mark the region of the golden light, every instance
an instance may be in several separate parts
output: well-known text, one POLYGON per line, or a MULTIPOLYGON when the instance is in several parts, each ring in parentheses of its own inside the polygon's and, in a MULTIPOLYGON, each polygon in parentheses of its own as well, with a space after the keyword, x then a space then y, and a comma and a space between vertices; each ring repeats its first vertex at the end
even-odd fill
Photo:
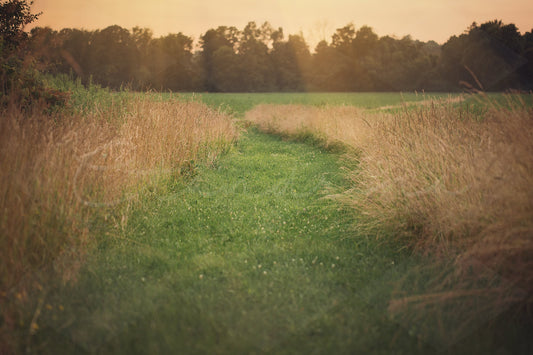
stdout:
POLYGON ((474 21, 479 23, 500 18, 505 23, 515 23, 522 32, 530 31, 533 27, 531 16, 533 12, 533 2, 529 0, 502 1, 498 0, 373 0, 329 0, 325 1, 287 0, 261 1, 257 0, 45 0, 36 0, 33 7, 35 12, 42 11, 42 16, 35 26, 49 26, 55 29, 71 28, 99 29, 116 24, 126 28, 137 26, 151 28, 156 36, 180 32, 197 39, 206 30, 220 25, 235 26, 241 29, 250 21, 262 22, 268 21, 275 27, 283 27, 286 34, 302 32, 307 39, 313 42, 324 38, 329 39, 334 30, 351 22, 357 27, 365 25, 371 26, 380 36, 393 35, 400 37, 410 34, 413 38, 426 41, 431 39, 443 44, 450 36, 460 34, 474 21))

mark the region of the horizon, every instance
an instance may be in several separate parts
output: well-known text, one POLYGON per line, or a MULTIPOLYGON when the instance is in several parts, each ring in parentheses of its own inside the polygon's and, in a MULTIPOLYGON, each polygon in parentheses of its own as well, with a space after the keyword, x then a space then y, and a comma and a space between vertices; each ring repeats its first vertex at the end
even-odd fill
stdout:
POLYGON ((112 2, 104 0, 35 0, 31 12, 43 14, 27 30, 36 27, 49 27, 55 30, 66 28, 73 28, 89 30, 98 30, 114 25, 129 29, 135 27, 148 28, 153 31, 154 38, 180 32, 192 38, 196 43, 207 30, 221 26, 234 26, 242 30, 250 20, 260 24, 268 22, 275 28, 281 27, 286 35, 301 33, 312 51, 319 41, 325 40, 329 43, 335 30, 352 22, 356 28, 369 25, 379 37, 389 36, 399 38, 410 36, 414 39, 426 42, 434 41, 442 45, 452 36, 462 34, 474 21, 478 24, 494 20, 515 24, 521 33, 530 32, 533 26, 529 16, 533 11, 533 2, 522 0, 514 1, 512 6, 499 0, 472 0, 468 1, 452 0, 435 0, 430 3, 424 0, 412 0, 399 6, 391 6, 399 2, 394 0, 383 0, 379 2, 338 0, 305 2, 301 0, 295 0, 289 3, 279 0, 267 3, 259 1, 231 0, 221 3, 210 0, 187 1, 179 0, 156 0, 149 2, 141 0, 116 0, 112 2))

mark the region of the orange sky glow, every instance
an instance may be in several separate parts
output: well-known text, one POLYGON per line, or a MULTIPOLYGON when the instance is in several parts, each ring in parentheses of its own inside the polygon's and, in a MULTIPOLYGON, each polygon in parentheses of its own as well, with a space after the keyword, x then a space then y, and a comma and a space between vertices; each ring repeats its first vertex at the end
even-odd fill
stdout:
POLYGON ((500 18, 505 23, 515 23, 522 33, 531 31, 533 27, 533 1, 529 0, 271 0, 267 1, 261 0, 35 0, 32 10, 43 13, 34 26, 48 26, 58 30, 64 28, 102 29, 110 25, 118 25, 130 29, 135 26, 151 28, 156 36, 181 32, 197 40, 206 30, 222 25, 235 26, 241 30, 249 21, 255 21, 259 24, 268 21, 274 27, 283 27, 285 34, 302 33, 308 42, 312 45, 323 39, 329 41, 335 29, 353 22, 356 28, 366 25, 371 26, 379 36, 391 35, 401 37, 408 35, 423 41, 434 40, 442 44, 451 36, 460 34, 474 21, 479 23, 500 18))

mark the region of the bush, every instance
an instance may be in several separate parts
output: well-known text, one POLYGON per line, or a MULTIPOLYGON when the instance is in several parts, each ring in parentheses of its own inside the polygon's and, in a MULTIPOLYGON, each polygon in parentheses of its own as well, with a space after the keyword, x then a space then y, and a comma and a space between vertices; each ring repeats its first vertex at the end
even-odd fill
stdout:
POLYGON ((39 15, 31 14, 30 7, 33 3, 22 0, 10 0, 0 4, 0 108, 6 108, 10 106, 18 107, 26 113, 37 108, 46 112, 52 112, 66 106, 69 98, 68 94, 46 87, 42 81, 37 71, 33 69, 32 60, 25 54, 25 46, 28 35, 23 31, 24 26, 36 20, 39 15))

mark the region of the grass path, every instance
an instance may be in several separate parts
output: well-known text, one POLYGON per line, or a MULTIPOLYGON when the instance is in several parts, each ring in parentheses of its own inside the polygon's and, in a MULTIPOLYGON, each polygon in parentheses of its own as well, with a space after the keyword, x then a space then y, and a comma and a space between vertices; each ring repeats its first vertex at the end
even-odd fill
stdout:
POLYGON ((389 320, 385 309, 392 289, 390 282, 402 276, 407 260, 391 248, 358 234, 353 228, 353 217, 336 202, 323 197, 344 185, 337 157, 316 148, 249 131, 233 151, 220 159, 215 166, 202 168, 185 184, 174 186, 170 193, 144 202, 141 208, 133 211, 122 234, 115 238, 109 237, 91 257, 76 286, 65 286, 47 296, 38 320, 39 330, 31 339, 32 347, 50 353, 247 353, 426 353, 431 349, 419 344, 402 325, 389 320))

